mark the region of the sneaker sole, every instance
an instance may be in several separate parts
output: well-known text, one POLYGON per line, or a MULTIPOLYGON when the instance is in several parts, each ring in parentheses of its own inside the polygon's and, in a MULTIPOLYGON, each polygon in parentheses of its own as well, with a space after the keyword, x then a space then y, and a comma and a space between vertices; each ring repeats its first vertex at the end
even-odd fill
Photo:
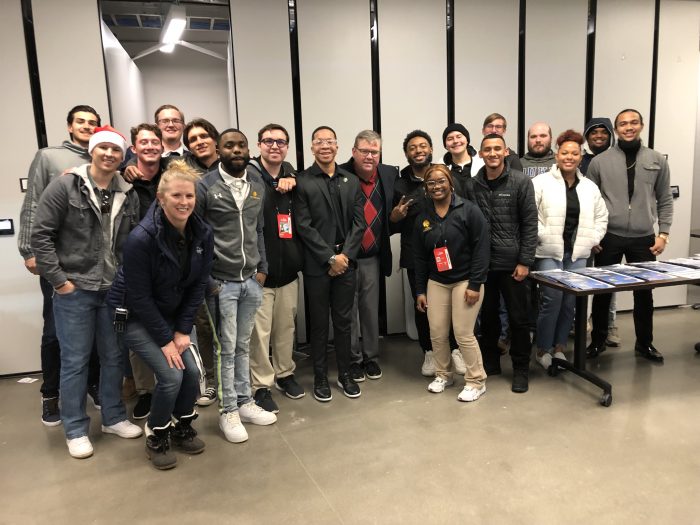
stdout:
POLYGON ((376 380, 381 378, 383 374, 381 373, 378 375, 371 375, 367 374, 367 377, 372 380, 376 380))
POLYGON ((223 430, 224 429, 221 429, 222 433, 223 433, 225 438, 228 442, 235 443, 242 443, 248 441, 249 437, 247 434, 245 437, 239 438, 229 438, 223 430))
POLYGON ((94 451, 90 451, 89 453, 79 454, 73 454, 69 452, 70 456, 76 459, 85 459, 90 457, 93 455, 94 451))
POLYGON ((274 424, 277 420, 276 416, 275 419, 268 422, 257 422, 250 418, 240 416, 240 419, 242 423, 248 423, 253 424, 257 426, 268 426, 274 424))
POLYGON ((49 427, 53 427, 58 426, 62 424, 62 421, 59 419, 58 421, 52 422, 47 421, 42 418, 41 420, 44 425, 45 426, 49 427))
POLYGON ((472 399, 463 399, 458 396, 460 395, 457 396, 457 400, 461 402, 473 402, 479 399, 486 393, 486 390, 482 391, 484 392, 479 393, 479 394, 476 398, 472 399))
POLYGON ((314 393, 313 395, 316 400, 320 402, 330 402, 332 399, 332 395, 326 398, 320 397, 318 396, 314 393))
POLYGON ((142 415, 132 414, 133 419, 136 420, 142 420, 148 418, 149 414, 150 416, 150 411, 147 413, 142 415))
POLYGON ((349 398, 357 398, 361 396, 361 391, 356 394, 350 394, 345 390, 340 382, 341 381, 337 381, 337 385, 345 396, 349 398))
POLYGON ((169 470, 174 468, 177 466, 177 462, 168 465, 164 465, 160 466, 153 464, 151 457, 149 453, 146 453, 147 458, 151 463, 155 469, 160 470, 169 470))
POLYGON ((267 412, 274 414, 278 414, 279 412, 279 408, 271 409, 266 408, 256 402, 257 407, 258 406, 267 412))
POLYGON ((276 389, 285 394, 288 398, 293 399, 299 399, 304 397, 305 396, 305 392, 303 392, 299 395, 298 396, 294 396, 288 393, 285 389, 281 387, 276 383, 275 384, 276 389))
POLYGON ((196 405, 199 406, 209 406, 215 403, 216 399, 217 398, 213 399, 206 398, 205 400, 199 399, 196 401, 196 405))

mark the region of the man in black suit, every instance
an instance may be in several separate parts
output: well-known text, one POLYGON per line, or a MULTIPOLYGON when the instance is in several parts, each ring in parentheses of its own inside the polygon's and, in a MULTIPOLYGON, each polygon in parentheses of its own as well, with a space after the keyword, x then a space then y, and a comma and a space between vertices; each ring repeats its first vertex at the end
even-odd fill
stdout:
POLYGON ((297 230, 304 247, 304 283, 309 305, 311 350, 314 362, 314 397, 321 402, 331 401, 332 397, 328 382, 327 347, 329 333, 328 312, 330 306, 333 325, 338 373, 338 385, 346 396, 353 398, 359 397, 361 393, 359 387, 349 374, 351 340, 351 318, 356 282, 357 259, 365 226, 362 197, 359 180, 353 175, 338 167, 335 161, 338 148, 335 131, 327 126, 321 126, 312 133, 311 150, 315 158, 314 165, 299 175, 294 200, 297 230))
POLYGON ((398 175, 398 168, 379 163, 381 152, 381 136, 373 130, 363 130, 356 136, 350 160, 340 167, 356 175, 360 183, 361 194, 366 227, 363 232, 360 249, 357 260, 357 286, 352 315, 352 339, 350 372, 351 378, 357 382, 363 382, 365 378, 378 379, 383 375, 378 362, 379 352, 379 291, 383 283, 379 275, 390 276, 392 267, 392 256, 390 243, 389 218, 392 209, 394 183, 398 175))

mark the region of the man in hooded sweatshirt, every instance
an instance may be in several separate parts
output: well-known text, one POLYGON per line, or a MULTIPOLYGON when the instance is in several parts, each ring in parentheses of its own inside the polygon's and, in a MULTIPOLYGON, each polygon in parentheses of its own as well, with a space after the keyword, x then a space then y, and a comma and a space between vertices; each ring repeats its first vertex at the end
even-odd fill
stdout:
MULTIPOLYGON (((612 122, 607 117, 593 117, 586 125, 584 129, 584 136, 586 140, 584 147, 584 152, 579 169, 585 175, 592 159, 597 155, 606 151, 615 144, 612 122)), ((606 346, 617 347, 621 344, 621 340, 616 323, 616 294, 612 294, 608 316, 608 333, 606 341, 606 346)))

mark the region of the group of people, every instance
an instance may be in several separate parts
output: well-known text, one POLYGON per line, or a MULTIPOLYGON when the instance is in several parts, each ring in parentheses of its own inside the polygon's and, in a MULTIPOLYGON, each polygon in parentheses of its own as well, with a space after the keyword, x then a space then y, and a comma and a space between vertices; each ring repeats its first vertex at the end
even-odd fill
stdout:
MULTIPOLYGON (((481 140, 473 146, 464 125, 453 122, 443 131, 444 163, 433 163, 433 138, 421 129, 408 133, 402 145, 408 164, 403 170, 381 163, 382 139, 374 130, 357 133, 348 162, 337 164, 338 141, 334 129, 321 125, 311 133, 312 166, 298 173, 286 161, 290 135, 281 124, 267 124, 256 134, 260 156, 251 159, 248 138, 238 128, 219 131, 204 118, 187 122, 179 108, 166 104, 155 111, 155 124, 143 123, 131 129, 131 146, 89 106, 73 107, 66 118, 70 140, 38 152, 31 167, 20 223, 19 248, 28 270, 39 275, 44 301, 42 346, 42 421, 50 426, 63 423, 70 455, 79 459, 93 455, 86 405, 87 394, 101 410, 103 432, 130 439, 142 435, 141 427, 130 422, 122 398, 138 393, 133 418, 146 419, 146 450, 155 468, 170 469, 178 462, 170 447, 195 455, 206 448, 192 424, 200 407, 219 401, 219 425, 227 441, 239 443, 249 439, 244 424, 269 425, 277 421, 273 388, 296 400, 306 395, 294 374, 295 323, 300 271, 304 280, 310 326, 309 343, 313 364, 313 397, 323 403, 333 399, 327 360, 331 316, 339 392, 350 398, 360 397, 362 381, 380 379, 379 312, 381 279, 392 272, 391 234, 400 234, 400 266, 405 269, 415 303, 415 322, 424 358, 421 373, 432 378, 427 390, 438 394, 453 384, 455 373, 465 376, 458 400, 473 402, 485 392, 487 376, 500 374, 504 339, 509 339, 513 393, 527 392, 533 331, 537 362, 548 369, 553 356, 563 358, 573 319, 572 298, 547 287, 538 293, 527 276, 532 269, 578 269, 594 259, 596 264, 651 260, 664 251, 671 225, 672 203, 666 157, 641 145, 642 117, 638 110, 622 110, 615 119, 592 119, 582 134, 569 129, 558 135, 554 152, 550 126, 540 121, 528 129, 528 152, 520 158, 505 142, 506 118, 495 112, 484 120, 481 140)), ((652 291, 635 292, 636 353, 655 362, 664 360, 652 343, 652 291)), ((610 294, 593 299, 591 358, 617 342, 610 323, 610 294)))

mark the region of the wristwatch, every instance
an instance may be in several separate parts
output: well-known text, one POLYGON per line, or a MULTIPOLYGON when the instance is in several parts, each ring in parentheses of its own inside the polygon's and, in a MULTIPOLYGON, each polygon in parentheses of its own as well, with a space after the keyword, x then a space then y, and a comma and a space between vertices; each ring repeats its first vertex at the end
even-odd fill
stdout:
POLYGON ((333 255, 329 258, 328 263, 331 267, 332 266, 335 264, 336 260, 336 255, 333 255))
POLYGON ((658 237, 663 238, 667 245, 668 244, 670 243, 669 238, 669 234, 667 233, 662 232, 660 233, 659 233, 658 237))

